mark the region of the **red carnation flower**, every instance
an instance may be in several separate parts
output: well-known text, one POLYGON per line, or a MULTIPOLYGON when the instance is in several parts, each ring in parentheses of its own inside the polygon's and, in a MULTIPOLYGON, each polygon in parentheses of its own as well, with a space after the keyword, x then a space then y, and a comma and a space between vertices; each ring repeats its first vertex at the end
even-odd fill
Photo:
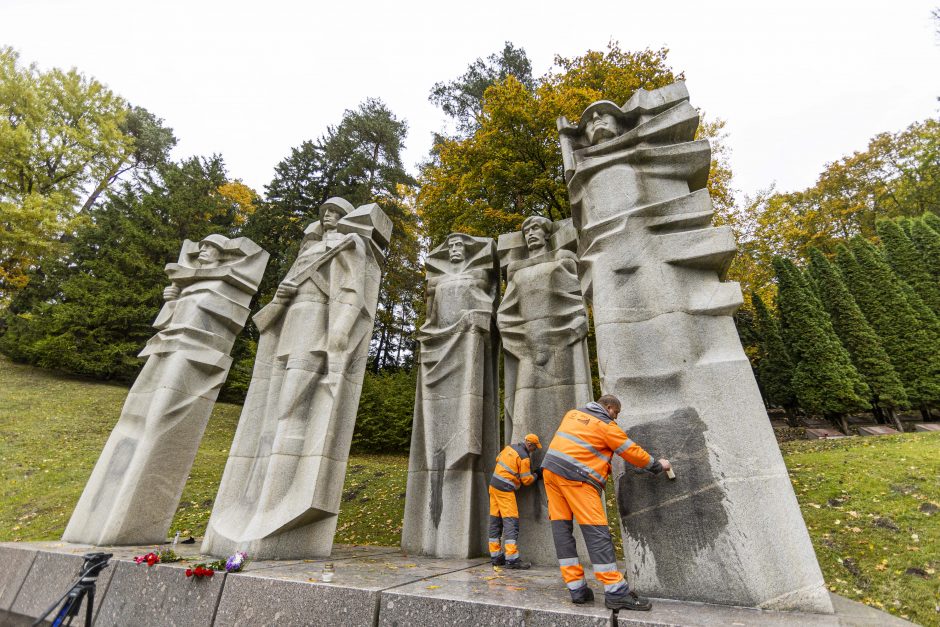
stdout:
POLYGON ((205 571, 205 575, 211 578, 214 574, 214 570, 211 568, 207 568, 205 571))
POLYGON ((194 574, 198 577, 200 577, 204 575, 205 571, 203 567, 201 566, 197 566, 194 572, 194 574))
POLYGON ((185 571, 185 576, 188 577, 192 577, 193 573, 193 571, 191 568, 187 568, 185 571))

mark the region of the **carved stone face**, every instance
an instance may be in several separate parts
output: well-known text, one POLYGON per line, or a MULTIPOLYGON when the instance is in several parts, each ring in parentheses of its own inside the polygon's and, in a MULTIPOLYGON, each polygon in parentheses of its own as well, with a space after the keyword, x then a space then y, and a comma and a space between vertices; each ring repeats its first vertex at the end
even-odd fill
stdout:
POLYGON ((545 249, 547 241, 547 234, 541 225, 536 222, 526 225, 523 229, 523 234, 528 249, 530 253, 540 252, 545 249))
POLYGON ((206 267, 211 267, 216 265, 220 262, 222 254, 221 250, 209 242, 204 241, 199 243, 199 251, 197 259, 201 266, 206 267))
POLYGON ((586 136, 590 144, 592 145, 615 138, 619 132, 619 128, 617 120, 612 114, 595 111, 585 127, 586 136))
POLYGON ((465 246, 463 240, 459 238, 451 238, 448 242, 448 247, 450 262, 457 263, 464 261, 465 257, 465 246))
POLYGON ((324 212, 321 222, 324 231, 336 230, 338 222, 342 217, 344 215, 338 210, 331 207, 328 207, 324 212))

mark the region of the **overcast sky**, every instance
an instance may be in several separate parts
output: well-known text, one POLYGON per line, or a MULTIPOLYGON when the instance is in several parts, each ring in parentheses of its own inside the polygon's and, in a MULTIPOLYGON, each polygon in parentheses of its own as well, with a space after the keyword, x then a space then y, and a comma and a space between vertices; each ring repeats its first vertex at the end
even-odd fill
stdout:
POLYGON ((174 156, 222 153, 231 174, 262 192, 276 164, 304 140, 316 138, 366 97, 378 97, 410 125, 405 160, 413 169, 427 155, 432 132, 444 126, 444 116, 426 100, 433 83, 458 77, 474 59, 499 51, 507 40, 527 50, 537 77, 549 69, 555 54, 573 57, 617 39, 624 49, 668 47, 671 67, 685 72, 692 104, 727 122, 736 189, 748 195, 775 182, 782 191, 812 186, 825 163, 864 147, 874 133, 900 130, 915 121, 937 116, 940 91, 940 45, 930 13, 940 0, 737 2, 668 1, 563 2, 546 1, 326 2, 187 0, 0 0, 0 45, 10 45, 42 68, 74 66, 164 119, 180 140, 174 156))

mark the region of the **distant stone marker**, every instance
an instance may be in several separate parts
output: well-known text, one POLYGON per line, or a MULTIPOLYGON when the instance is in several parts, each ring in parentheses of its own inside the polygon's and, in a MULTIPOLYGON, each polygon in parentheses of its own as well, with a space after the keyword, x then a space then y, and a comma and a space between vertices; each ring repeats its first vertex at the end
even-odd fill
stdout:
POLYGON ((129 393, 119 419, 104 448, 63 535, 64 541, 97 545, 147 544, 166 542, 167 533, 213 407, 232 362, 229 353, 250 312, 249 306, 264 272, 269 255, 248 238, 231 239, 212 234, 198 243, 185 239, 178 262, 165 266, 172 284, 164 290, 165 304, 153 324, 158 331, 139 355, 148 359, 129 393))
POLYGON ((874 426, 860 426, 858 429, 859 435, 866 436, 889 435, 894 435, 899 434, 899 431, 891 427, 879 425, 874 426))
POLYGON ((807 428, 805 431, 805 435, 807 439, 832 439, 845 438, 847 436, 837 430, 829 428, 807 428))
POLYGON ((940 423, 922 423, 915 425, 915 432, 940 432, 940 423))

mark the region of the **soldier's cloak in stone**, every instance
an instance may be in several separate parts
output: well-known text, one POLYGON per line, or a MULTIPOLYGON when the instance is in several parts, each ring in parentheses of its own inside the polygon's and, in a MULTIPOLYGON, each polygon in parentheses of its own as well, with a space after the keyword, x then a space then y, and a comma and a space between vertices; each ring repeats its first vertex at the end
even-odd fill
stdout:
POLYGON ((257 558, 287 559, 329 555, 331 548, 373 326, 384 254, 392 224, 375 204, 360 207, 340 220, 336 229, 323 234, 319 222, 309 226, 300 253, 282 282, 297 288, 291 299, 276 298, 253 317, 260 334, 252 380, 204 541, 203 552, 221 556, 242 550, 257 558))
POLYGON ((216 267, 203 267, 198 260, 199 244, 185 240, 178 263, 166 265, 166 274, 180 290, 178 297, 165 303, 153 325, 158 331, 139 355, 148 359, 128 395, 120 417, 105 446, 63 535, 65 541, 98 545, 164 543, 213 406, 232 362, 228 353, 248 317, 250 300, 256 291, 269 255, 247 238, 228 239, 215 234, 206 239, 222 250, 222 259, 216 267))
POLYGON ((461 235, 465 245, 465 260, 454 265, 449 261, 447 241, 429 254, 426 264, 428 276, 428 316, 418 335, 421 346, 402 544, 406 551, 441 557, 464 557, 482 554, 486 547, 488 468, 498 454, 499 438, 497 423, 498 409, 496 333, 494 317, 497 289, 497 263, 494 240, 461 235))

